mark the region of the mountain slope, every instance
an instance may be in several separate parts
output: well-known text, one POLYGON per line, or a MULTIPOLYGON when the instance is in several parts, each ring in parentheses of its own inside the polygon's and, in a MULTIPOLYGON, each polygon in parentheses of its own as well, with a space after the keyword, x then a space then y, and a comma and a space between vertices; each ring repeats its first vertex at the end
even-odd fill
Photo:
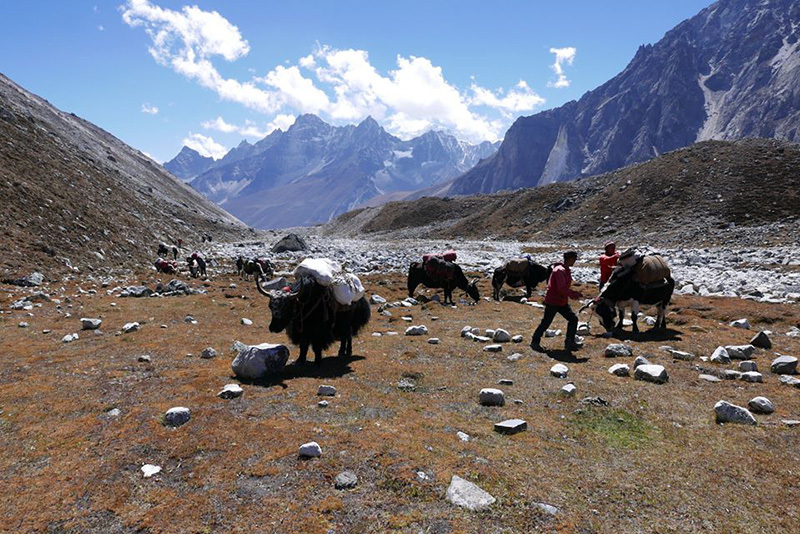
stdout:
POLYGON ((96 126, 74 115, 62 112, 0 74, 0 198, 0 214, 4 222, 0 243, 5 252, 0 257, 0 272, 3 278, 34 267, 53 273, 73 267, 84 269, 140 265, 153 260, 158 242, 173 243, 180 239, 189 246, 199 243, 201 234, 210 233, 219 237, 240 235, 247 229, 242 223, 172 176, 152 160, 96 126))
POLYGON ((750 137, 768 137, 800 142, 800 58, 797 22, 800 18, 800 3, 796 0, 720 0, 670 31, 656 44, 641 47, 625 70, 611 80, 581 98, 557 108, 515 121, 496 154, 458 178, 443 194, 471 194, 535 186, 597 174, 649 159, 695 142, 712 139, 732 140, 750 137))
POLYGON ((437 198, 430 197, 408 202, 396 202, 344 214, 325 226, 324 232, 331 235, 383 234, 388 237, 457 239, 570 240, 589 242, 614 238, 635 246, 659 243, 717 243, 734 241, 741 246, 771 243, 800 243, 800 145, 769 139, 747 139, 734 142, 707 141, 668 153, 645 163, 630 166, 604 175, 520 190, 484 195, 437 198))
POLYGON ((175 176, 185 181, 189 181, 198 175, 210 168, 214 162, 213 158, 200 155, 197 151, 186 146, 184 146, 180 152, 171 160, 165 163, 163 167, 175 176))
POLYGON ((307 225, 325 221, 356 206, 381 195, 424 188, 459 175, 496 150, 497 144, 485 143, 475 146, 464 143, 442 132, 430 132, 405 142, 389 134, 371 117, 356 126, 333 127, 312 114, 298 116, 295 123, 285 132, 277 130, 256 144, 237 147, 190 183, 193 187, 251 225, 267 228, 307 225))

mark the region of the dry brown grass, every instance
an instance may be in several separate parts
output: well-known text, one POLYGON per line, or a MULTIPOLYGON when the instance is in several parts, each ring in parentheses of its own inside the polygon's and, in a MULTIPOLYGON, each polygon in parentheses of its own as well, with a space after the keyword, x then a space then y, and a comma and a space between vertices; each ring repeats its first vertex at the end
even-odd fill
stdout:
MULTIPOLYGON (((268 304, 246 283, 236 290, 248 299, 225 299, 230 276, 214 280, 207 295, 153 299, 112 299, 104 295, 72 297, 71 318, 62 317, 51 302, 34 310, 35 318, 20 312, 0 316, 0 478, 0 532, 136 532, 159 533, 248 532, 790 532, 800 519, 796 471, 800 457, 800 429, 782 426, 782 418, 800 418, 800 391, 780 385, 769 369, 772 351, 758 351, 757 359, 765 384, 701 382, 692 362, 674 362, 657 347, 664 344, 706 356, 719 344, 745 344, 753 333, 726 327, 725 320, 746 316, 758 326, 781 332, 800 322, 798 306, 677 296, 670 339, 645 338, 632 342, 636 351, 667 367, 671 382, 660 386, 608 375, 609 360, 601 356, 607 340, 591 337, 575 361, 567 361, 579 394, 568 400, 557 395, 564 381, 548 376, 554 358, 533 353, 526 345, 541 310, 508 302, 446 308, 431 304, 393 312, 393 318, 375 315, 365 334, 353 344, 357 358, 344 363, 327 356, 322 367, 292 372, 274 385, 246 385, 243 398, 227 401, 214 396, 225 383, 234 382, 230 367, 232 342, 284 342, 284 335, 268 333, 268 304), (776 405, 775 415, 759 417, 758 428, 714 425, 712 405, 721 398, 743 406, 755 395, 767 395, 776 405), (453 473, 474 481, 499 499, 490 511, 474 515, 448 504, 443 496, 453 473), (500 326, 525 335, 525 344, 506 344, 501 354, 490 354, 457 334, 465 323, 485 329, 500 326), (513 378, 514 386, 502 386, 509 402, 502 408, 485 408, 476 403, 479 389, 494 386, 500 378, 513 378), (102 316, 104 335, 82 332, 79 341, 62 345, 61 336, 77 330, 80 316, 102 316), (511 416, 527 419, 529 431, 510 437, 493 433, 491 424, 511 416), (166 429, 159 421, 172 405, 191 408, 192 421, 178 429, 166 429), (442 340, 440 346, 427 345, 425 337, 403 337, 405 313, 442 340), (332 488, 335 475, 346 468, 357 473, 360 485, 343 493, 332 488), (317 407, 316 387, 323 383, 335 384, 339 392, 326 410, 317 407), (314 439, 324 448, 321 460, 298 460, 298 445, 314 439), (611 408, 592 408, 578 403, 585 396, 600 396, 611 402, 611 408), (395 385, 404 374, 416 376, 417 391, 403 393, 395 385), (147 321, 137 333, 115 336, 115 331, 130 320, 147 321), (144 480, 139 469, 144 462, 162 466, 163 472, 144 480), (553 519, 531 503, 546 502, 562 509, 553 519), (221 356, 208 361, 196 357, 206 345, 215 347, 221 356), (114 406, 123 412, 117 420, 102 415, 114 406), (370 332, 400 331, 400 336, 371 337, 370 332), (465 444, 455 434, 460 429, 474 438, 465 444), (151 365, 135 361, 143 353, 152 354, 151 365), (512 363, 506 357, 517 350, 525 357, 512 363), (253 327, 239 325, 241 316, 253 319, 253 327), (185 324, 184 315, 192 314, 200 324, 185 324), (30 329, 17 328, 19 320, 29 321, 30 329)), ((391 299, 404 296, 401 275, 365 279, 368 289, 391 299)), ((776 351, 797 355, 800 342, 783 336, 774 338, 776 351)), ((9 305, 9 295, 2 294, 0 305, 9 305)), ((544 340, 555 347, 563 338, 544 340)), ((481 294, 491 294, 486 279, 481 294)))

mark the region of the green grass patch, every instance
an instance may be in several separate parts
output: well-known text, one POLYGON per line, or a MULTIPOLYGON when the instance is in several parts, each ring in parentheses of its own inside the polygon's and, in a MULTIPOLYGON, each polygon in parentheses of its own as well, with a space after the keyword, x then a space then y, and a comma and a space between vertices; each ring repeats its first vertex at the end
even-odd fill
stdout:
POLYGON ((634 449, 652 442, 656 427, 647 422, 643 419, 625 410, 605 408, 587 408, 572 416, 571 422, 580 432, 593 435, 602 440, 609 446, 614 447, 634 449))

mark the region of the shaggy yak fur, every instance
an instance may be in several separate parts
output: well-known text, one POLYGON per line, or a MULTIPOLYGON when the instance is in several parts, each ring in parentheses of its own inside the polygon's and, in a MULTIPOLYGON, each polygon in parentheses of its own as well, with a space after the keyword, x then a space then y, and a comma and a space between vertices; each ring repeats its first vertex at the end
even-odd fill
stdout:
POLYGON ((408 276, 408 291, 409 297, 413 297, 415 291, 418 285, 421 284, 429 288, 442 288, 444 291, 444 299, 443 304, 454 304, 452 294, 454 288, 459 288, 466 292, 476 303, 479 299, 479 292, 477 286, 477 280, 469 282, 465 276, 461 268, 456 264, 452 264, 454 268, 453 277, 450 279, 435 279, 430 276, 421 262, 412 262, 409 269, 408 276))
POLYGON ((259 292, 270 298, 269 305, 272 317, 269 327, 270 331, 276 333, 285 330, 290 341, 300 347, 300 355, 295 363, 301 364, 306 362, 309 346, 313 350, 316 364, 321 364, 322 352, 328 348, 337 340, 341 341, 338 356, 347 357, 352 356, 352 340, 369 321, 371 312, 366 296, 348 306, 342 306, 335 301, 331 288, 320 285, 312 277, 304 277, 297 281, 288 291, 267 291, 260 286, 260 274, 256 274, 256 286, 259 292))
POLYGON ((245 259, 241 256, 236 260, 237 271, 244 280, 248 280, 250 275, 254 275, 256 277, 269 278, 273 276, 274 272, 274 266, 270 261, 264 258, 250 259, 245 259))
POLYGON ((493 295, 494 300, 498 301, 500 298, 500 291, 504 283, 514 288, 525 286, 526 292, 526 298, 530 299, 532 291, 539 283, 547 281, 552 271, 552 266, 545 267, 533 262, 529 262, 523 274, 507 272, 507 264, 494 270, 492 279, 493 295))

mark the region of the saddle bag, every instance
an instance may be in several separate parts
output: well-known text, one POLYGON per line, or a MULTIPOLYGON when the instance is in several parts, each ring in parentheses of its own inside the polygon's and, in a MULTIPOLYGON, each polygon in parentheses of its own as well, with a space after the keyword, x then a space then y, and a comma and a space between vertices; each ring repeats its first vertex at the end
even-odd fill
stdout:
POLYGON ((513 275, 519 277, 523 276, 527 270, 528 266, 528 260, 523 258, 524 259, 519 259, 509 260, 506 264, 505 269, 507 274, 513 275))
POLYGON ((649 255, 643 257, 641 262, 637 266, 634 275, 634 280, 643 286, 647 286, 670 277, 671 273, 670 269, 663 257, 659 255, 649 255))

